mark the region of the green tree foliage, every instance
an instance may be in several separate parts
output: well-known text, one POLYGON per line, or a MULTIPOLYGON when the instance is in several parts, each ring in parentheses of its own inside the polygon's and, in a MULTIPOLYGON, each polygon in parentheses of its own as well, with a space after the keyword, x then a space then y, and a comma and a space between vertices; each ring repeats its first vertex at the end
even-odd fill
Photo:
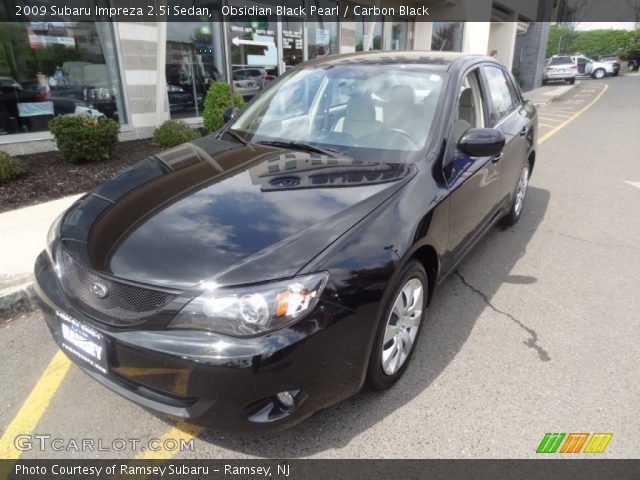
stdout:
POLYGON ((569 54, 580 53, 592 57, 605 54, 615 54, 623 56, 633 43, 633 37, 638 35, 637 32, 622 30, 606 30, 574 31, 570 28, 553 26, 550 31, 547 49, 547 57, 556 54, 569 54))
POLYGON ((26 171, 24 164, 7 153, 0 150, 0 183, 3 183, 22 174, 26 171))
POLYGON ((54 136, 65 163, 75 163, 105 161, 111 159, 117 145, 120 126, 116 121, 104 117, 96 118, 84 115, 66 115, 56 117, 49 122, 49 129, 54 136))
POLYGON ((200 137, 200 135, 198 131, 189 127, 184 121, 168 120, 155 130, 153 138, 153 143, 158 146, 168 148, 176 146, 190 141, 200 137))
MULTIPOLYGON (((231 90, 229 84, 219 81, 211 84, 207 92, 204 106, 203 117, 203 123, 205 128, 208 132, 212 132, 221 128, 224 124, 223 114, 226 109, 231 106, 231 90)), ((244 106, 244 99, 240 94, 236 93, 234 97, 234 106, 240 107, 244 106)))

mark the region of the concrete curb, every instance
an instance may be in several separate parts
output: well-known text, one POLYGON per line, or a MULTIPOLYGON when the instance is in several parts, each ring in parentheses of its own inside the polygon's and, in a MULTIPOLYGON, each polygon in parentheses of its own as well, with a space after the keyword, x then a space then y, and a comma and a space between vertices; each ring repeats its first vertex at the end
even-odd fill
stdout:
MULTIPOLYGON (((533 102, 537 109, 538 108, 547 105, 551 103, 562 99, 568 95, 572 93, 581 86, 581 81, 577 81, 572 85, 568 86, 569 88, 565 91, 559 95, 555 96, 551 96, 543 102, 537 101, 539 102, 533 102)), ((524 96, 527 97, 527 95, 525 92, 524 96)))
POLYGON ((0 291, 0 325, 7 322, 12 316, 21 313, 25 313, 33 311, 38 308, 36 301, 36 293, 33 285, 33 281, 29 281, 19 285, 5 288, 0 291))

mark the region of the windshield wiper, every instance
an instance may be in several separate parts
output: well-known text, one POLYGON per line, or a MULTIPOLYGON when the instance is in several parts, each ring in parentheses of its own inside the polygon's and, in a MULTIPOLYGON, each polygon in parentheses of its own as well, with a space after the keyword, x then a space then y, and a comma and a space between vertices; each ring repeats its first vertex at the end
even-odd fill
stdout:
POLYGON ((225 130, 222 134, 221 136, 225 134, 229 135, 230 136, 245 146, 247 146, 251 144, 240 135, 232 130, 225 130))
POLYGON ((302 142, 294 141, 279 141, 276 140, 272 141, 261 141, 257 144, 301 150, 309 152, 324 154, 333 158, 341 157, 345 156, 340 151, 333 149, 321 147, 302 142))

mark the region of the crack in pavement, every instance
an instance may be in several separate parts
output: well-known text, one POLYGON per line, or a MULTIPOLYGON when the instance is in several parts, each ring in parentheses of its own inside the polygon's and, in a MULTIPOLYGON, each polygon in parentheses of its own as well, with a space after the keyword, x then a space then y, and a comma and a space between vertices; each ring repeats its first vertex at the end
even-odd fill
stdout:
POLYGON ((549 229, 543 228, 542 227, 541 231, 550 233, 554 235, 560 236, 566 238, 576 240, 590 244, 608 248, 622 248, 636 250, 640 250, 640 247, 635 246, 633 245, 602 242, 597 240, 593 240, 557 231, 549 229))
POLYGON ((466 287, 474 293, 483 299, 487 306, 497 313, 508 318, 517 325, 528 333, 530 337, 528 340, 523 342, 523 344, 536 351, 541 361, 546 362, 552 360, 549 354, 543 347, 538 344, 539 339, 536 331, 528 327, 522 322, 509 313, 501 310, 494 306, 486 294, 469 283, 460 272, 456 269, 455 274, 466 287))

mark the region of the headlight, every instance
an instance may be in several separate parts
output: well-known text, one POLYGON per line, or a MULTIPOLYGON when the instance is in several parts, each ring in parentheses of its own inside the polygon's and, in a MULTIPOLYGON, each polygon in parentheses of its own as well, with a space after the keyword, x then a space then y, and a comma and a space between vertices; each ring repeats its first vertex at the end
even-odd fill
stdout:
POLYGON ((51 262, 55 265, 55 261, 53 253, 55 240, 56 241, 59 236, 61 223, 64 213, 56 218, 52 224, 48 232, 46 242, 46 250, 48 255, 51 262))
POLYGON ((170 328, 201 329, 234 336, 249 336, 275 330, 295 322, 315 307, 326 284, 328 276, 326 272, 312 274, 296 277, 292 279, 245 287, 226 288, 213 286, 206 289, 183 308, 170 324, 170 328))

